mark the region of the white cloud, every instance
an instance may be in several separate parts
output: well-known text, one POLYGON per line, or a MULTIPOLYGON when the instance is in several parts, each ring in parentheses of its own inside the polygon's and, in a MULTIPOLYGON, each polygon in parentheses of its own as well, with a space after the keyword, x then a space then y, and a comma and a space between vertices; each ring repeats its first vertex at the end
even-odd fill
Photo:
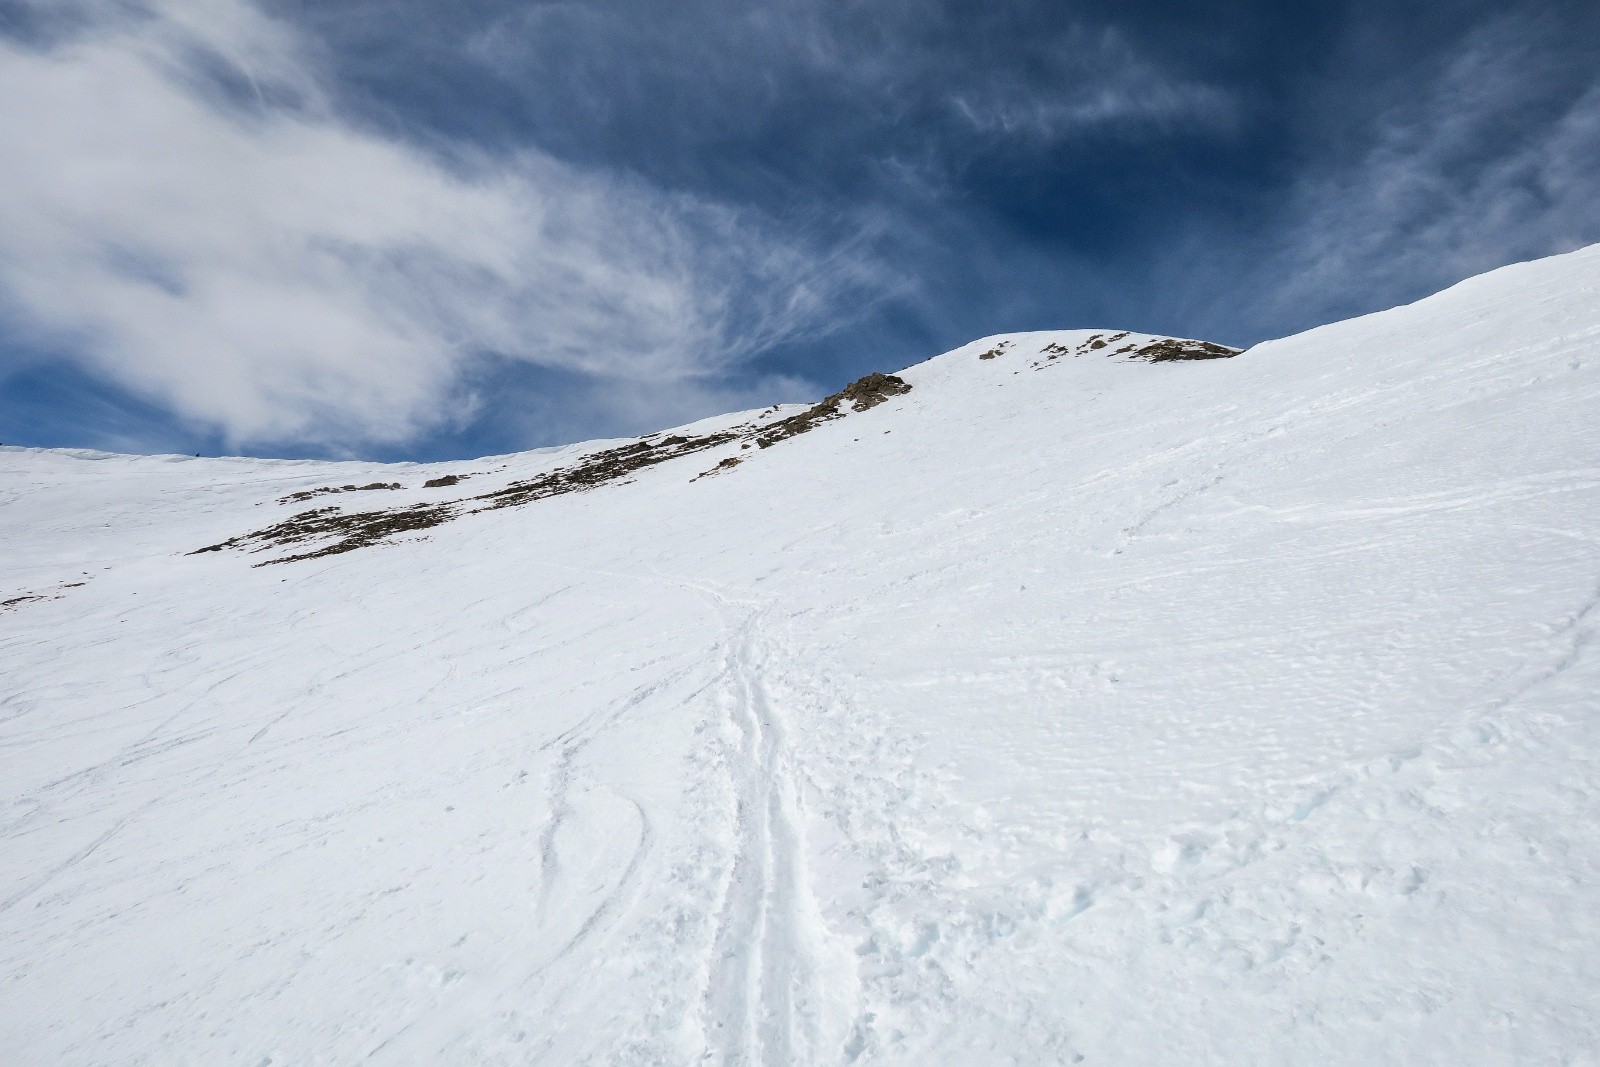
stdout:
POLYGON ((955 112, 979 131, 1052 140, 1088 131, 1102 134, 1114 128, 1132 134, 1183 126, 1202 126, 1211 131, 1232 127, 1239 121, 1238 107, 1231 95, 1215 87, 1183 79, 1175 79, 1146 59, 1116 29, 1079 27, 1051 48, 1041 61, 1049 76, 1036 73, 1026 81, 1009 78, 1004 70, 994 71, 984 83, 950 99, 955 112))
POLYGON ((89 26, 45 48, 0 41, 0 136, 8 161, 0 170, 0 284, 9 317, 47 335, 103 375, 222 430, 233 444, 291 441, 340 447, 403 441, 452 414, 457 376, 476 351, 640 382, 682 383, 814 324, 818 312, 865 272, 846 252, 829 260, 794 251, 749 218, 525 152, 510 159, 438 159, 345 122, 331 109, 313 58, 289 30, 240 0, 169 0, 142 12, 112 2, 79 6, 89 26), (219 65, 249 90, 237 100, 205 77, 219 65))

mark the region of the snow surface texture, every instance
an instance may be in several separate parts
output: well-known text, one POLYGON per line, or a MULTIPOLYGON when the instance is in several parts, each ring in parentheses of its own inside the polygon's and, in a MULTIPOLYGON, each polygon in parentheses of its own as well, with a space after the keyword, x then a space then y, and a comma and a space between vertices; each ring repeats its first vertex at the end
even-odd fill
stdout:
MULTIPOLYGON (((0 1041, 4 1064, 623 1063, 1596 1063, 1600 1022, 1600 247, 1495 272, 1416 304, 1204 362, 1149 363, 1086 348, 1085 332, 991 337, 902 372, 913 390, 763 449, 737 440, 634 472, 626 481, 463 517, 340 555, 256 568, 272 551, 189 554, 322 505, 352 510, 462 499, 551 471, 613 443, 430 467, 161 457, 8 449, 0 454, 0 1041), (280 503, 290 493, 375 483, 382 487, 280 503)), ((710 419, 701 436, 794 411, 710 419)))

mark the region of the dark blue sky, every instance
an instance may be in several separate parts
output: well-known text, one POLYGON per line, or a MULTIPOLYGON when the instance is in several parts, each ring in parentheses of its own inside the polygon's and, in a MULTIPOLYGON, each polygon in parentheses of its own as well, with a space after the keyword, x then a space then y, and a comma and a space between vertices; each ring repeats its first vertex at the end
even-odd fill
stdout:
POLYGON ((1474 272, 1600 240, 1600 6, 1591 2, 1275 3, 688 2, 440 0, 0 0, 0 138, 35 165, 0 188, 0 366, 0 439, 7 443, 257 454, 444 459, 652 429, 719 410, 812 397, 868 370, 897 368, 987 333, 1112 326, 1244 344, 1417 298, 1474 272))

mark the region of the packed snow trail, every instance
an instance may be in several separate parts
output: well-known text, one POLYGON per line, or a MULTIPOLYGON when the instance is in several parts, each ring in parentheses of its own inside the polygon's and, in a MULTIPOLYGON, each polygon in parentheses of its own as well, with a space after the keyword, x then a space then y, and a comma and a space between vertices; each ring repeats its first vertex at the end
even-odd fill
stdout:
POLYGON ((656 572, 654 581, 692 591, 702 597, 721 625, 719 698, 724 711, 724 736, 715 756, 732 797, 731 859, 715 916, 715 932, 706 966, 703 1018, 705 1058, 724 1064, 783 1063, 827 1059, 839 1048, 838 1021, 827 1018, 828 1006, 840 1001, 840 990, 825 990, 823 972, 828 937, 810 892, 799 789, 781 718, 768 695, 765 676, 774 646, 765 622, 774 605, 755 596, 735 596, 712 585, 656 572))
MULTIPOLYGON (((1208 360, 1151 364, 1118 353, 1137 336, 1075 330, 985 339, 899 373, 911 389, 763 447, 737 435, 583 491, 471 515, 343 554, 257 568, 272 552, 190 552, 275 525, 303 508, 436 507, 630 451, 614 442, 431 467, 0 451, 0 1063, 625 1063, 1590 1063, 1600 1042, 1600 715, 1600 248, 1474 278, 1427 301, 1208 360), (377 482, 400 490, 302 495, 377 482)), ((680 432, 691 443, 793 417, 790 409, 712 419, 680 432)))
POLYGON ((730 718, 738 759, 736 852, 719 918, 707 998, 708 1039, 722 1063, 790 1062, 814 1041, 804 1041, 805 1018, 799 1016, 813 997, 814 978, 800 929, 799 896, 809 891, 800 881, 799 832, 796 826, 794 790, 782 735, 758 670, 753 617, 742 629, 728 656, 730 718))

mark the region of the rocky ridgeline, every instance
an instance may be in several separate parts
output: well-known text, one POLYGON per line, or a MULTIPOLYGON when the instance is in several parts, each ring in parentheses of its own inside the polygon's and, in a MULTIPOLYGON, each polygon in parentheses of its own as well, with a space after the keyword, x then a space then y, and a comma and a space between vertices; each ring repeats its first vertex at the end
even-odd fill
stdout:
MULTIPOLYGON (((316 545, 257 565, 284 563, 338 554, 380 543, 400 534, 423 531, 468 514, 527 504, 542 499, 624 482, 636 471, 737 441, 766 448, 853 412, 863 412, 890 398, 910 391, 911 386, 896 375, 876 373, 867 375, 801 413, 769 423, 750 423, 712 434, 654 436, 590 454, 567 466, 462 500, 349 513, 332 506, 304 511, 276 524, 196 550, 194 554, 232 549, 262 551, 288 546, 316 545)), ((369 486, 327 487, 289 495, 279 502, 300 502, 323 494, 374 489, 400 489, 398 484, 375 483, 369 486)), ((466 476, 449 475, 424 483, 429 488, 455 485, 466 476)), ((706 474, 738 466, 740 456, 729 456, 706 474)))
MULTIPOLYGON (((1041 368, 1066 356, 1080 357, 1096 353, 1152 362, 1170 362, 1229 358, 1237 355, 1243 350, 1204 341, 1174 338, 1159 338, 1141 343, 1128 341, 1129 331, 1110 334, 1093 334, 1075 347, 1056 343, 1046 344, 1040 351, 1041 358, 1033 363, 1034 368, 1041 368)), ((996 358, 1009 343, 1001 341, 1001 346, 980 355, 980 359, 996 358)))
MULTIPOLYGON (((353 512, 330 506, 304 511, 278 523, 196 550, 200 553, 234 549, 255 552, 307 545, 304 550, 265 561, 257 566, 335 555, 376 544, 402 534, 423 531, 468 514, 527 504, 547 498, 625 482, 637 471, 735 442, 764 450, 834 420, 865 411, 911 390, 911 385, 896 375, 873 372, 800 413, 767 422, 755 421, 711 434, 653 436, 591 453, 566 466, 477 495, 457 500, 353 512)), ((1125 333, 1094 334, 1074 347, 1052 342, 1043 346, 1032 366, 1042 368, 1063 357, 1097 353, 1156 362, 1217 359, 1237 355, 1240 350, 1208 342, 1169 338, 1130 343, 1125 333)), ((298 503, 328 494, 403 489, 397 482, 310 489, 281 498, 280 503, 298 503)), ((731 454, 692 480, 726 472, 744 462, 745 456, 731 454)), ((458 484, 471 475, 447 475, 426 481, 423 488, 447 488, 458 484)), ((1016 349, 1010 338, 979 355, 979 360, 993 360, 1016 349)))

